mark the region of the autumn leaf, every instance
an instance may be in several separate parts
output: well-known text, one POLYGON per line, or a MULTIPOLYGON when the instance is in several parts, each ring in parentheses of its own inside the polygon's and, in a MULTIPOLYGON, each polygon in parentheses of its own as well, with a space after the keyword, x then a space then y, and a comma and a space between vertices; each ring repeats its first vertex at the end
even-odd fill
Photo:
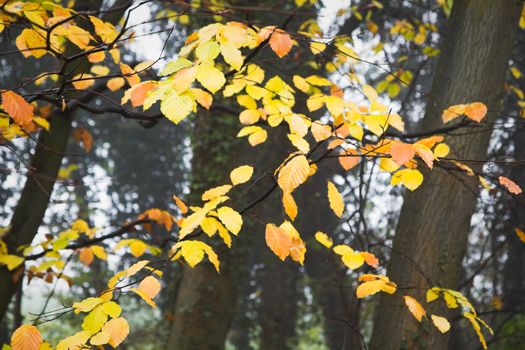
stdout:
POLYGON ((431 319, 434 325, 441 333, 445 333, 449 331, 450 327, 450 323, 449 322, 446 318, 439 316, 435 315, 431 315, 431 319))
POLYGON ((333 211, 338 217, 342 217, 342 215, 344 211, 344 203, 342 195, 339 192, 334 184, 330 181, 328 181, 328 198, 330 207, 333 211))
POLYGON ((413 191, 419 187, 423 181, 423 175, 419 170, 415 169, 402 169, 393 174, 391 181, 392 185, 402 184, 410 190, 413 191))
POLYGON ((357 298, 363 298, 369 295, 373 295, 380 291, 385 292, 389 294, 393 294, 396 290, 397 286, 394 282, 390 281, 387 276, 381 275, 366 274, 359 277, 359 281, 362 282, 357 288, 356 293, 357 298))
POLYGON ((425 310, 419 302, 414 298, 410 296, 406 295, 404 298, 405 303, 412 314, 420 323, 422 318, 422 317, 426 316, 426 312, 425 310))
POLYGON ((519 228, 515 228, 514 230, 518 238, 524 243, 525 243, 525 232, 519 228))
POLYGON ((480 102, 472 102, 474 103, 466 104, 454 105, 449 107, 443 112, 442 117, 444 124, 462 115, 466 115, 470 119, 475 121, 479 123, 485 117, 487 113, 487 109, 486 105, 480 102))
POLYGON ((332 240, 327 234, 320 231, 317 231, 315 235, 315 239, 320 243, 327 248, 331 248, 333 246, 333 242, 332 240))
POLYGON ((279 257, 283 262, 286 257, 290 255, 290 249, 292 246, 292 240, 288 235, 285 230, 272 224, 266 224, 265 237, 266 243, 273 253, 279 257))
POLYGON ((501 185, 505 186, 510 193, 518 195, 522 193, 522 189, 513 181, 504 176, 499 176, 499 178, 498 179, 501 185))
POLYGON ((33 115, 34 107, 26 101, 23 97, 12 91, 5 91, 1 93, 2 99, 2 107, 7 114, 18 124, 23 126, 29 124, 33 119, 33 115))
POLYGON ((39 350, 40 346, 43 341, 40 333, 37 328, 32 325, 22 325, 16 329, 13 333, 11 337, 11 344, 12 350, 39 350))
POLYGON ((393 142, 390 147, 390 153, 394 161, 399 165, 403 165, 413 159, 415 155, 415 150, 413 145, 401 142, 393 142))
POLYGON ((467 105, 465 109, 465 115, 469 118, 477 122, 481 122, 482 119, 486 116, 487 112, 487 106, 484 104, 480 102, 475 102, 467 105))
POLYGON ((109 335, 109 339, 108 343, 115 348, 128 336, 129 332, 129 326, 127 320, 121 317, 120 318, 116 318, 109 321, 102 327, 102 331, 109 335))
POLYGON ((297 205, 291 193, 283 193, 282 197, 282 201, 285 212, 292 221, 294 221, 298 213, 298 210, 297 205))
POLYGON ((277 28, 271 35, 269 42, 270 46, 275 53, 280 59, 287 55, 293 46, 293 42, 289 34, 277 28))
POLYGON ((151 298, 154 298, 159 292, 161 288, 161 285, 157 278, 156 278, 152 276, 146 276, 140 283, 138 287, 138 289, 151 298))
POLYGON ((237 235, 241 229, 243 222, 242 216, 236 211, 229 207, 225 206, 217 209, 217 214, 219 219, 232 234, 237 235))
POLYGON ((253 167, 247 165, 243 165, 233 170, 230 174, 230 178, 233 185, 243 184, 244 183, 248 182, 251 178, 253 174, 253 167))
POLYGON ((284 193, 291 193, 300 185, 305 182, 309 175, 310 166, 306 157, 302 155, 298 155, 289 160, 285 165, 280 168, 278 175, 278 184, 284 193))
POLYGON ((82 144, 85 151, 88 153, 91 151, 93 143, 93 137, 92 135, 87 129, 78 127, 73 130, 73 136, 76 142, 82 144))

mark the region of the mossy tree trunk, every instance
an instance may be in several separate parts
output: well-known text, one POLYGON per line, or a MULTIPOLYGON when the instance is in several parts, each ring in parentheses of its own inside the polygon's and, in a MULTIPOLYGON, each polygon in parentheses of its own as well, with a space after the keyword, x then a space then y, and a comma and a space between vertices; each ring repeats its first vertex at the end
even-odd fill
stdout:
MULTIPOLYGON (((452 289, 457 289, 470 226, 470 221, 477 201, 478 187, 477 178, 460 175, 454 176, 440 168, 431 171, 424 171, 425 181, 417 191, 406 193, 398 224, 391 257, 387 270, 388 276, 401 287, 415 286, 406 293, 424 302, 425 288, 431 287, 421 271, 437 285, 452 289)), ((499 110, 505 76, 523 4, 520 0, 455 0, 435 73, 422 126, 423 131, 442 125, 441 114, 450 105, 479 101, 488 105, 487 125, 494 121, 496 115, 495 110, 499 110)), ((409 349, 443 349, 447 348, 448 334, 442 335, 434 328, 421 326, 408 311, 401 298, 397 292, 397 296, 381 295, 375 316, 373 333, 370 350, 409 349)), ((484 159, 491 136, 490 129, 480 132, 448 137, 446 141, 453 151, 450 157, 461 159, 484 159)), ((444 316, 449 315, 449 310, 437 302, 428 310, 444 316)), ((473 165, 474 170, 481 169, 473 165)))

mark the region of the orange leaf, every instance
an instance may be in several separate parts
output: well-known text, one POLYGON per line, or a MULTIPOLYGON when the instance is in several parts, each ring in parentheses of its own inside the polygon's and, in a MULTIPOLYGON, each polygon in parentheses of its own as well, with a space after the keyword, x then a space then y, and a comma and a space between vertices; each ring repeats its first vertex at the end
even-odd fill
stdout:
POLYGON ((144 101, 148 95, 149 91, 153 90, 157 85, 153 82, 149 81, 145 81, 147 82, 140 83, 134 86, 134 87, 131 92, 131 103, 133 107, 135 107, 143 105, 144 101))
POLYGON ((505 186, 510 193, 515 194, 517 195, 522 193, 522 189, 513 181, 504 176, 500 176, 498 179, 501 185, 505 186))
POLYGON ((293 45, 293 43, 288 33, 278 29, 271 35, 269 42, 270 46, 275 53, 281 58, 287 55, 291 49, 293 45))
POLYGON ((346 172, 347 171, 348 171, 354 167, 360 162, 361 158, 358 154, 359 154, 358 151, 351 149, 346 149, 338 159, 340 164, 346 172))
POLYGON ((487 106, 484 104, 480 102, 475 102, 467 105, 464 112, 467 117, 477 122, 479 122, 486 116, 487 112, 487 106))
POLYGON ((161 285, 157 278, 156 278, 152 276, 148 276, 144 278, 139 285, 138 289, 151 298, 154 298, 159 292, 161 288, 161 285))
POLYGON ((408 144, 400 142, 395 142, 391 144, 390 151, 392 158, 398 165, 402 165, 413 159, 415 154, 415 150, 412 144, 408 144))
POLYGON ((519 239, 524 243, 525 243, 525 232, 518 228, 515 228, 514 230, 519 239))
POLYGON ((292 247, 292 240, 286 232, 285 230, 272 224, 267 224, 266 227, 265 236, 266 242, 268 246, 280 259, 284 261, 286 257, 290 254, 290 250, 292 247))
POLYGON ((79 254, 79 259, 85 266, 89 266, 92 262, 94 258, 94 255, 92 250, 88 247, 82 249, 79 254))
POLYGON ((73 136, 76 142, 78 143, 82 143, 85 151, 89 153, 92 148, 93 138, 91 134, 87 129, 83 128, 75 128, 73 131, 73 136))
POLYGON ((23 97, 12 91, 6 91, 1 94, 2 98, 2 106, 4 110, 17 124, 21 125, 25 125, 33 121, 33 115, 34 107, 26 101, 23 97))
POLYGON ((361 255, 364 259, 367 265, 368 265, 376 269, 379 267, 379 261, 377 257, 373 254, 368 252, 360 252, 361 255))
POLYGON ((42 342, 42 338, 37 328, 31 325, 22 325, 13 332, 11 339, 11 344, 12 350, 38 350, 42 342))

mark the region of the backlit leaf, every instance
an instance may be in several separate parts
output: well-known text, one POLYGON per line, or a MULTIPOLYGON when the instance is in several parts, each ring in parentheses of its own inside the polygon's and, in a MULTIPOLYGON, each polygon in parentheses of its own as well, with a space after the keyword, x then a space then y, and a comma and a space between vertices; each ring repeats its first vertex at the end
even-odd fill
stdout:
POLYGON ((278 184, 282 191, 286 193, 290 193, 294 190, 300 185, 305 182, 308 177, 309 171, 310 169, 308 161, 306 157, 302 155, 298 155, 289 160, 279 171, 278 176, 278 184))
POLYGON ((34 107, 26 101, 23 97, 12 91, 5 91, 1 93, 2 101, 2 107, 7 114, 18 124, 23 126, 29 124, 33 119, 33 115, 34 107))
POLYGON ((522 193, 522 190, 515 182, 504 176, 499 176, 499 178, 498 179, 501 185, 505 186, 510 193, 515 194, 517 195, 522 193))
POLYGON ((328 198, 330 207, 333 211, 338 217, 342 217, 342 215, 344 211, 344 203, 342 195, 339 192, 334 184, 330 181, 328 181, 328 198))
POLYGON ((32 325, 26 325, 19 326, 13 333, 11 339, 11 346, 13 350, 39 350, 40 346, 43 342, 40 333, 37 328, 32 325))
POLYGON ((450 329, 450 325, 449 321, 445 318, 440 316, 435 315, 431 315, 431 319, 435 327, 442 333, 446 333, 450 329))
POLYGON ((247 165, 243 165, 243 166, 238 167, 231 172, 230 174, 230 178, 233 185, 243 184, 244 183, 248 182, 251 178, 253 174, 253 167, 247 165))
POLYGON ((405 303, 412 314, 420 323, 422 318, 422 317, 426 316, 426 312, 425 310, 419 302, 414 298, 406 295, 404 298, 405 303))

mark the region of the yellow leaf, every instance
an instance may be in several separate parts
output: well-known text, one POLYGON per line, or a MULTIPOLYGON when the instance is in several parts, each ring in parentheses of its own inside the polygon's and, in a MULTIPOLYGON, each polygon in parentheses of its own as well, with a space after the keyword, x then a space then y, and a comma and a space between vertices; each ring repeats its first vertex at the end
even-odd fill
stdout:
POLYGON ((82 325, 82 329, 88 331, 92 334, 96 334, 102 327, 106 322, 109 316, 104 312, 103 308, 99 305, 92 310, 84 319, 82 325))
POLYGON ((5 255, 0 255, 0 264, 3 264, 7 265, 7 269, 11 271, 18 267, 20 265, 24 262, 24 258, 14 255, 7 254, 5 255))
POLYGON ((94 76, 88 73, 80 73, 82 74, 78 74, 73 77, 73 81, 72 83, 75 89, 79 90, 83 90, 87 89, 92 86, 95 82, 95 80, 90 78, 94 76))
POLYGON ((160 106, 161 111, 163 115, 176 124, 177 124, 189 115, 191 112, 196 110, 196 101, 192 97, 190 93, 186 92, 179 95, 176 90, 173 89, 168 92, 162 99, 160 106))
POLYGON ((369 101, 373 101, 377 99, 378 97, 378 95, 374 88, 371 86, 366 84, 362 86, 364 95, 368 98, 369 101))
POLYGON ((228 185, 223 185, 212 188, 204 192, 202 196, 202 200, 207 201, 209 201, 221 196, 223 196, 229 192, 232 187, 233 186, 226 184, 228 185))
POLYGON ((373 295, 380 291, 384 284, 384 281, 377 279, 379 280, 368 281, 360 284, 356 290, 356 294, 357 298, 363 298, 369 295, 373 295))
POLYGON ((106 344, 109 342, 110 336, 107 332, 101 331, 95 335, 90 339, 90 343, 93 345, 97 346, 106 344))
POLYGON ((434 325, 441 333, 445 333, 450 329, 450 325, 449 321, 445 318, 440 316, 435 315, 431 315, 431 319, 434 325))
POLYGON ((91 334, 89 331, 80 331, 82 332, 78 332, 72 336, 66 338, 60 341, 56 348, 56 350, 75 350, 80 349, 85 345, 89 338, 90 338, 91 334))
POLYGON ((310 168, 307 158, 303 155, 298 155, 289 160, 285 165, 280 168, 278 175, 278 184, 284 193, 292 193, 296 188, 307 180, 310 168))
POLYGON ((443 143, 439 143, 434 149, 434 156, 437 158, 442 158, 446 157, 449 154, 450 150, 449 146, 447 144, 443 143))
POLYGON ((433 288, 429 289, 428 288, 426 295, 426 300, 427 302, 431 302, 439 298, 439 291, 437 291, 433 288))
POLYGON ((332 240, 327 234, 320 231, 317 231, 315 235, 315 239, 320 243, 327 248, 331 248, 333 246, 333 242, 332 240))
POLYGON ((338 217, 342 217, 342 215, 344 211, 344 203, 342 195, 339 193, 335 185, 330 181, 328 181, 328 198, 330 206, 330 207, 338 217))
POLYGON ((112 318, 114 318, 118 317, 121 313, 121 307, 116 303, 112 301, 110 301, 105 303, 101 306, 103 311, 109 316, 112 318))
POLYGON ((109 74, 110 73, 110 69, 106 66, 99 65, 95 65, 91 67, 91 72, 96 75, 99 76, 104 76, 109 74))
POLYGON ((211 247, 203 242, 189 240, 191 241, 183 241, 179 242, 174 246, 181 249, 181 254, 189 265, 193 268, 203 260, 205 252, 210 261, 215 267, 218 272, 219 270, 219 261, 217 256, 211 247))
POLYGON ((290 237, 285 230, 272 224, 266 224, 265 237, 266 243, 273 253, 279 257, 283 262, 290 254, 290 249, 292 246, 292 241, 290 237))
POLYGON ((24 29, 21 33, 16 39, 16 45, 18 49, 23 56, 27 58, 28 57, 33 56, 38 59, 47 53, 46 46, 46 40, 45 36, 38 32, 32 29, 24 29))
POLYGON ((236 70, 240 70, 243 64, 244 60, 240 50, 234 45, 230 43, 224 43, 220 45, 220 50, 225 62, 229 64, 232 68, 236 70))
POLYGON ((402 169, 393 174, 391 181, 391 184, 395 186, 395 185, 402 184, 410 190, 412 191, 416 189, 420 186, 423 181, 423 176, 419 170, 415 169, 402 169))
POLYGON ((37 328, 31 325, 22 325, 16 329, 13 333, 11 337, 11 346, 13 350, 39 350, 40 346, 43 341, 40 333, 37 328))
POLYGON ((417 319, 420 323, 423 316, 426 316, 426 311, 416 299, 410 296, 404 296, 404 300, 409 310, 416 319, 417 319))
POLYGON ((220 220, 225 226, 229 231, 236 235, 238 234, 241 228, 243 223, 242 216, 236 211, 229 207, 225 206, 217 209, 217 214, 220 220))
POLYGON ((123 317, 113 319, 108 322, 103 326, 102 331, 109 334, 109 344, 115 348, 126 338, 129 333, 129 327, 128 322, 123 317))
POLYGON ((282 199, 283 205, 285 212, 292 221, 294 221, 298 213, 298 209, 295 201, 293 197, 290 193, 283 193, 282 199))
POLYGON ((248 165, 244 165, 239 167, 230 172, 230 178, 233 185, 243 184, 244 183, 248 182, 251 178, 253 174, 253 167, 252 167, 248 165))
POLYGON ((100 298, 90 297, 85 299, 80 302, 77 302, 73 304, 73 309, 75 309, 75 313, 84 312, 88 312, 94 309, 95 307, 104 302, 104 300, 100 298))
POLYGON ((350 269, 354 270, 360 267, 364 264, 365 260, 363 256, 360 253, 354 252, 353 253, 345 254, 341 257, 343 263, 350 269))
POLYGON ((196 57, 202 62, 211 63, 213 63, 213 61, 219 54, 221 50, 219 46, 216 41, 210 40, 206 42, 201 44, 196 48, 195 53, 196 57))
POLYGON ((224 75, 221 71, 210 64, 201 64, 197 66, 197 71, 196 78, 202 85, 204 87, 208 90, 213 93, 217 92, 224 84, 226 81, 224 75))
POLYGON ((155 308, 157 307, 156 303, 152 300, 152 298, 143 291, 137 288, 131 288, 130 291, 131 291, 138 295, 149 305, 153 308, 155 308))
POLYGON ((325 140, 331 136, 332 132, 332 128, 328 125, 321 124, 317 122, 313 122, 311 126, 311 131, 314 138, 316 142, 319 142, 325 140))

